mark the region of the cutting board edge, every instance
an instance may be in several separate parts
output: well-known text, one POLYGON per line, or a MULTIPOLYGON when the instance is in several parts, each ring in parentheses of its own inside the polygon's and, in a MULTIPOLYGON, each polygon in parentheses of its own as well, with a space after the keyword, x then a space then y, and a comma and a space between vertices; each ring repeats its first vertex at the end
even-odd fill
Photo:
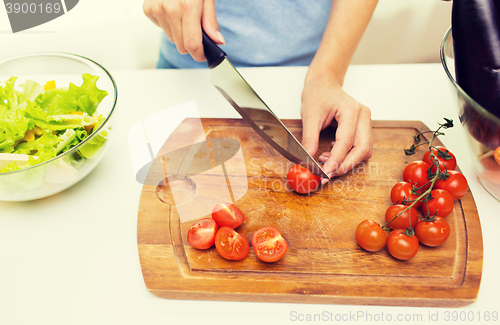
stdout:
POLYGON ((155 296, 163 299, 182 300, 213 301, 249 302, 270 303, 305 304, 338 305, 354 305, 377 306, 402 307, 421 307, 454 308, 467 306, 476 302, 477 296, 472 298, 456 299, 430 298, 425 297, 411 298, 376 297, 374 296, 354 296, 350 297, 342 296, 321 296, 304 294, 288 295, 284 294, 254 293, 237 293, 219 294, 211 292, 196 293, 181 291, 171 291, 157 290, 148 288, 148 291, 155 296))

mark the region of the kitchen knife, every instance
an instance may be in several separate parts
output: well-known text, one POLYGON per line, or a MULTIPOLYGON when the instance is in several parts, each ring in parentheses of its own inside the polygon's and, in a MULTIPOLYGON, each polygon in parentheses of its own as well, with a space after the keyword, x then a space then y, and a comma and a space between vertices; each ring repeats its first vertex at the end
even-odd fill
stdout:
POLYGON ((314 174, 322 178, 330 179, 320 166, 304 148, 294 136, 264 102, 229 61, 225 52, 216 45, 203 30, 203 40, 204 52, 207 59, 208 66, 212 71, 212 83, 249 125, 269 144, 278 152, 293 163, 300 164, 307 168, 314 174))

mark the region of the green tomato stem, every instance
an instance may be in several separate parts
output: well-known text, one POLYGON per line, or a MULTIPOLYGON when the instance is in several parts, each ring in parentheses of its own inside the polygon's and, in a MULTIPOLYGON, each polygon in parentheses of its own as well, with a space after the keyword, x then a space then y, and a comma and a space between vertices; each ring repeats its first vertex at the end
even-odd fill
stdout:
MULTIPOLYGON (((419 190, 430 184, 429 188, 426 190, 408 206, 397 214, 397 215, 383 226, 382 225, 382 229, 387 230, 390 223, 394 221, 398 217, 406 211, 409 211, 409 227, 405 231, 406 234, 415 234, 411 226, 411 213, 410 209, 415 206, 415 204, 423 198, 427 196, 432 190, 437 179, 440 178, 440 174, 443 174, 439 167, 439 162, 434 153, 432 149, 433 148, 432 144, 435 139, 440 135, 444 135, 445 134, 438 131, 445 126, 441 123, 440 126, 434 131, 425 131, 418 134, 419 135, 426 133, 433 132, 433 136, 430 140, 417 145, 417 146, 427 144, 430 152, 430 158, 436 168, 436 172, 432 179, 427 182, 423 185, 416 189, 419 190)), ((428 201, 426 201, 427 206, 428 208, 428 201)), ((426 217, 429 218, 429 216, 426 217)))

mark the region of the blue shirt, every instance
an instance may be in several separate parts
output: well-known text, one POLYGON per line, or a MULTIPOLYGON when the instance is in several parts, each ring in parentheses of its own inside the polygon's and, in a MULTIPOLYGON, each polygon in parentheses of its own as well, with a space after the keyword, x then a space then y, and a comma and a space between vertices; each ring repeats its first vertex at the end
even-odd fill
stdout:
MULTIPOLYGON (((226 45, 220 46, 226 53, 232 64, 237 67, 268 66, 309 66, 318 48, 328 20, 332 0, 216 0, 216 13, 220 31, 224 37, 226 45)), ((178 52, 175 45, 163 34, 161 42, 160 57, 157 68, 207 68, 207 62, 195 62, 189 54, 183 55, 178 52)))

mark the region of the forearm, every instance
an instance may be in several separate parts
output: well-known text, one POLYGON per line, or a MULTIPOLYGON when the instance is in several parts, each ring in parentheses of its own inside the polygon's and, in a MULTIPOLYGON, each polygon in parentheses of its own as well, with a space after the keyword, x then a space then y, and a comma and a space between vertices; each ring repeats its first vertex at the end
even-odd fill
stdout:
POLYGON ((379 0, 332 0, 332 5, 329 20, 319 47, 317 52, 310 66, 306 80, 310 78, 327 78, 332 82, 342 85, 348 67, 351 61, 352 57, 371 18, 377 4, 379 0))

